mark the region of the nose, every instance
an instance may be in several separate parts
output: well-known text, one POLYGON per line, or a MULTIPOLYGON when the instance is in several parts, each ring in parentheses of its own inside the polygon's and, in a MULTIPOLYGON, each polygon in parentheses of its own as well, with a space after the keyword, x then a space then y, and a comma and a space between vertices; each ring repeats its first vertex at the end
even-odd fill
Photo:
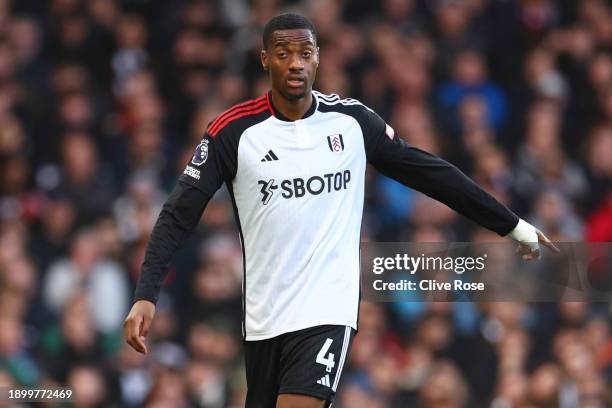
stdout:
POLYGON ((304 69, 304 65, 302 59, 299 55, 294 54, 290 56, 289 65, 289 69, 293 71, 301 71, 304 69))

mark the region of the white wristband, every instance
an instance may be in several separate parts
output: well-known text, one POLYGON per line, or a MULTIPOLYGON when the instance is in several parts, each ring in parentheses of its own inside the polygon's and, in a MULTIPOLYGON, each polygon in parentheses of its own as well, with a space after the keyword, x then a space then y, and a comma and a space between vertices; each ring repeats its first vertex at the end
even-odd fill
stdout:
POLYGON ((510 232, 509 236, 518 242, 522 244, 528 245, 533 251, 539 249, 537 230, 534 226, 528 223, 522 219, 519 219, 517 226, 510 232))

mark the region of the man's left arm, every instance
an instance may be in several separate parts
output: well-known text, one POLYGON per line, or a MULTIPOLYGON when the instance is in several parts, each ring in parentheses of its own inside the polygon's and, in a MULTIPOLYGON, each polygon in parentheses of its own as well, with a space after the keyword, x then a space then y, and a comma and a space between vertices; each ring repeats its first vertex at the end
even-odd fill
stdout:
POLYGON ((484 190, 457 168, 441 158, 409 145, 396 136, 396 140, 383 141, 379 145, 377 154, 370 162, 377 170, 386 176, 392 178, 405 185, 421 192, 445 204, 461 214, 502 236, 508 235, 519 223, 519 217, 484 190))
POLYGON ((456 211, 483 226, 503 236, 509 235, 521 244, 520 251, 526 259, 540 256, 538 243, 542 243, 554 251, 558 251, 544 235, 534 227, 520 218, 509 209, 498 201, 457 168, 443 159, 408 144, 399 137, 394 132, 378 115, 366 108, 365 116, 368 121, 362 121, 365 145, 368 162, 383 174, 405 185, 421 192, 447 205, 456 211))

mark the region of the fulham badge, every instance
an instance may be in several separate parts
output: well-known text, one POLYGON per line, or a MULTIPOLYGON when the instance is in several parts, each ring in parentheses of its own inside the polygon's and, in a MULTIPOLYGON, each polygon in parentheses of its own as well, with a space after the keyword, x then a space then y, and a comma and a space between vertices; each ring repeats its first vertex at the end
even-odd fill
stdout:
POLYGON ((331 151, 334 152, 340 152, 344 150, 344 145, 343 138, 341 134, 333 134, 335 135, 331 135, 327 136, 328 145, 331 151))

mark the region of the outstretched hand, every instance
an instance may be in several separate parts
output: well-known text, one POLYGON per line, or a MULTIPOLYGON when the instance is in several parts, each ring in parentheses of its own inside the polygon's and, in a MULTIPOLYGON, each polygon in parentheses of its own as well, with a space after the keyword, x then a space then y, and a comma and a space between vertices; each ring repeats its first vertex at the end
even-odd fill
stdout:
POLYGON ((527 261, 541 258, 541 251, 540 249, 542 245, 547 248, 551 251, 556 254, 560 254, 560 251, 546 235, 537 229, 536 232, 539 246, 537 249, 533 249, 527 244, 519 243, 516 252, 522 255, 522 259, 527 261))
POLYGON ((140 300, 134 303, 129 313, 124 322, 124 337, 126 342, 136 351, 143 354, 147 354, 148 351, 145 342, 146 337, 149 331, 151 323, 155 314, 155 304, 146 300, 140 300))

